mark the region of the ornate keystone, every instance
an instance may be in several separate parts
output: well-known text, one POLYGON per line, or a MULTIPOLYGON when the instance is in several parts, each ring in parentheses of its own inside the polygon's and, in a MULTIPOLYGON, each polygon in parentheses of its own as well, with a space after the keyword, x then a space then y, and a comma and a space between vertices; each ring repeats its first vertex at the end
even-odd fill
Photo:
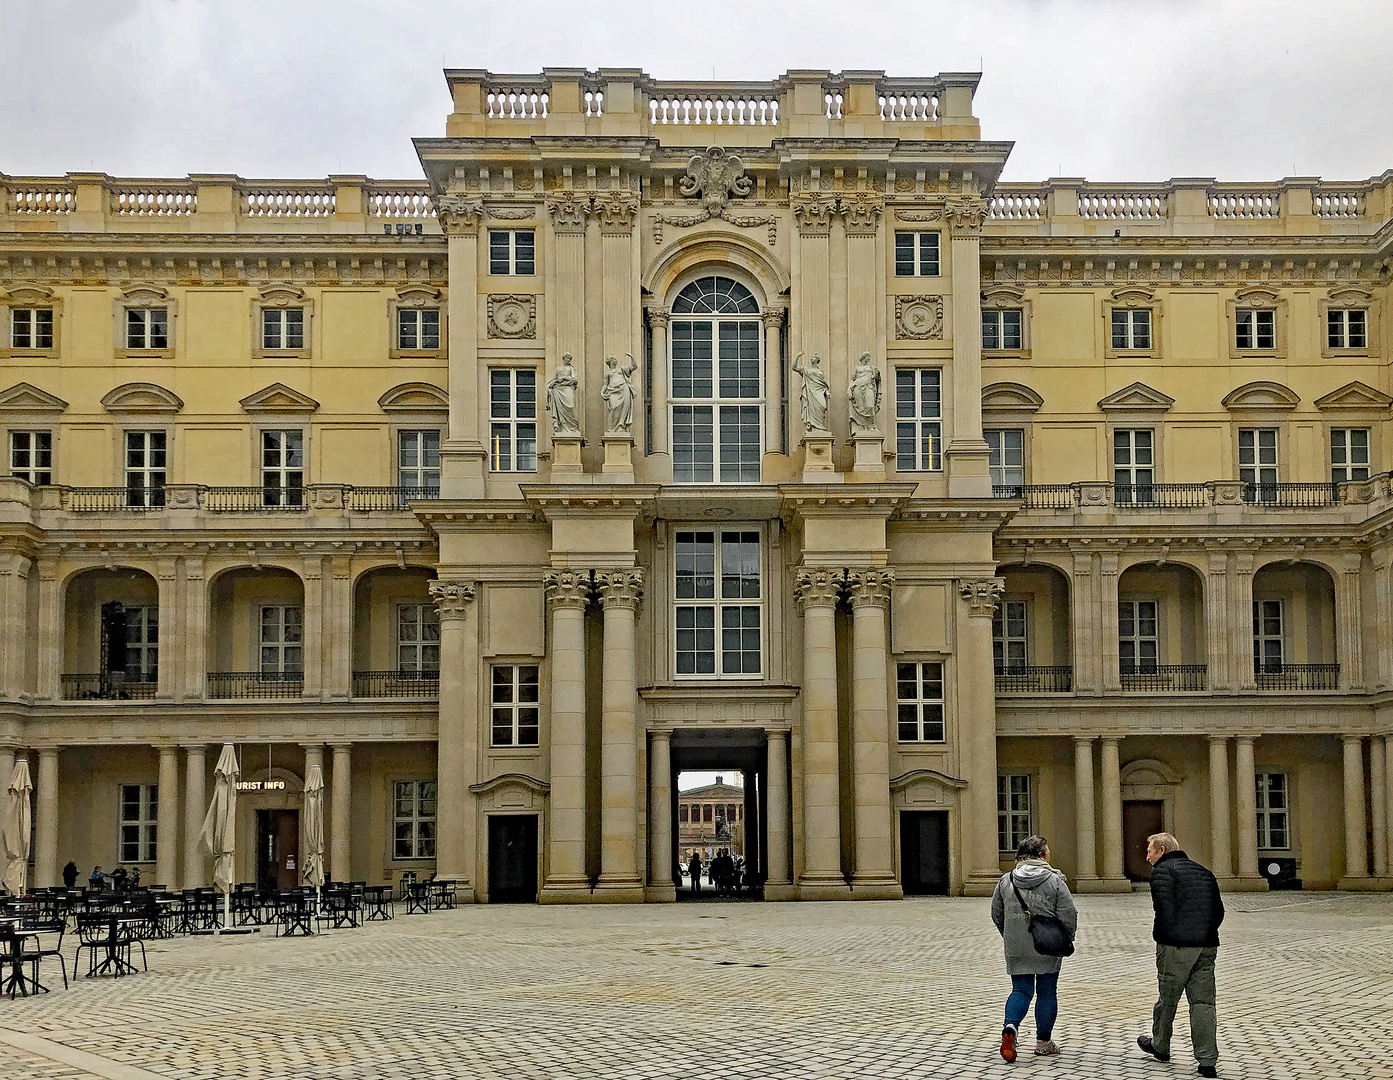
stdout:
POLYGON ((895 579, 895 572, 889 568, 851 570, 847 572, 847 587, 852 607, 872 606, 887 607, 890 599, 890 591, 895 579))
POLYGON ((1004 589, 1004 578, 989 578, 988 579, 966 580, 959 583, 960 596, 968 603, 970 617, 992 618, 1004 589))
POLYGON ((446 581, 430 581, 428 585, 428 591, 442 619, 462 619, 465 615, 467 607, 475 598, 476 584, 472 582, 446 581))
POLYGON ((810 607, 835 607, 844 586, 844 573, 841 569, 798 568, 796 577, 795 594, 797 601, 804 610, 810 607))
POLYGON ((721 217, 731 196, 744 197, 752 193, 753 181, 744 175, 745 168, 740 155, 728 153, 723 147, 709 147, 704 153, 691 157, 684 177, 679 180, 679 192, 686 198, 700 194, 705 210, 710 217, 721 217))
POLYGON ((476 197, 452 194, 447 194, 434 198, 441 229, 448 235, 468 235, 476 232, 484 213, 482 200, 476 197))
POLYGON ((614 606, 636 609, 642 598, 644 575, 642 568, 600 571, 596 575, 596 589, 605 607, 614 606))
POLYGON ((546 570, 543 575, 543 582, 548 602, 555 607, 582 609, 587 606, 592 590, 590 571, 567 569, 546 570))

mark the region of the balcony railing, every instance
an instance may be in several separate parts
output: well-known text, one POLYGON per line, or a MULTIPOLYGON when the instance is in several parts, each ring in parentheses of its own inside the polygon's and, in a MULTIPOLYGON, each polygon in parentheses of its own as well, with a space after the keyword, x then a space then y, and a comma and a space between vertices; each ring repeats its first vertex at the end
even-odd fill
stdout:
POLYGON ((1025 510, 1040 509, 1072 510, 1080 508, 1125 511, 1167 511, 1200 510, 1212 507, 1229 507, 1241 503, 1252 506, 1291 509, 1321 509, 1349 503, 1367 502, 1370 498, 1389 493, 1393 475, 1383 473, 1366 481, 1254 484, 1236 480, 1214 480, 1201 483, 1136 485, 1110 484, 1105 481, 1078 481, 1068 484, 1038 485, 993 485, 992 498, 1022 500, 1025 510))
POLYGON ((1256 688, 1260 690, 1296 691, 1337 690, 1339 683, 1339 664, 1277 664, 1267 663, 1256 665, 1254 675, 1256 688))
POLYGON ((996 670, 995 685, 997 693, 1066 693, 1072 691, 1072 667, 1068 665, 1048 666, 1010 666, 996 670))
POLYGON ((358 698, 437 697, 439 690, 439 672, 428 670, 419 671, 403 670, 387 671, 353 671, 352 696, 358 698))
POLYGON ((53 486, 43 489, 54 494, 43 497, 42 506, 55 505, 74 513, 150 512, 167 510, 200 510, 213 513, 303 513, 313 506, 326 509, 338 507, 355 512, 391 511, 406 512, 412 500, 440 499, 439 487, 363 486, 325 484, 293 487, 176 485, 150 488, 53 486), (56 498, 56 504, 48 502, 48 498, 56 498))
POLYGON ((131 488, 123 487, 98 487, 94 488, 68 488, 67 509, 78 512, 113 512, 126 511, 141 512, 165 509, 165 493, 162 487, 131 488))
POLYGON ((1207 675, 1207 664, 1158 665, 1145 664, 1137 666, 1122 664, 1120 672, 1122 689, 1126 691, 1201 691, 1206 689, 1207 675))
POLYGON ((1119 509, 1138 510, 1199 508, 1208 504, 1206 484, 1190 484, 1114 485, 1114 505, 1119 509))
POLYGON ((208 674, 208 697, 214 699, 297 698, 301 696, 303 685, 303 672, 222 672, 208 674))
POLYGON ((411 487, 354 487, 344 492, 344 501, 346 509, 359 512, 388 511, 405 511, 409 509, 409 501, 415 499, 440 499, 439 488, 411 487))
POLYGON ((1026 509, 1071 509, 1075 504, 1075 494, 1073 485, 1009 485, 993 487, 993 498, 1022 499, 1026 509))
POLYGON ((155 698, 157 689, 157 680, 154 672, 124 672, 114 671, 95 673, 62 673, 61 678, 62 699, 67 700, 149 700, 155 698))
POLYGON ((306 509, 305 488, 299 487, 271 488, 273 487, 209 487, 203 493, 202 505, 204 509, 216 512, 297 512, 306 509))
POLYGON ((1243 496, 1244 501, 1249 504, 1290 508, 1311 508, 1337 505, 1340 500, 1340 482, 1322 483, 1297 483, 1245 484, 1243 496))

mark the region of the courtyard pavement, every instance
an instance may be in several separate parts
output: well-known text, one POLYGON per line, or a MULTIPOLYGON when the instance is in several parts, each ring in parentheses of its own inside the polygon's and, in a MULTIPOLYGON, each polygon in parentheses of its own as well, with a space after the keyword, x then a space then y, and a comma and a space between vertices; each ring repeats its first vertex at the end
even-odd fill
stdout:
MULTIPOLYGON (((853 1079, 1066 1077, 1162 1080, 1196 1075, 1182 1002, 1171 1065, 1145 1058, 1133 1041, 1148 1028, 1155 983, 1148 896, 1081 896, 1079 954, 1066 961, 1060 987, 1059 1058, 1036 1058, 1029 1050, 1011 1067, 995 1052, 1008 982, 986 899, 927 898, 887 903, 756 904, 731 901, 612 907, 477 906, 301 939, 276 939, 268 933, 219 940, 203 937, 148 944, 150 973, 117 980, 79 978, 66 993, 54 965, 47 972, 59 990, 33 999, 0 1000, 0 1076, 2 1080, 224 1078, 590 1080, 696 1077, 853 1079)), ((1221 1077, 1249 1080, 1393 1078, 1393 895, 1289 894, 1230 895, 1218 970, 1221 1077)))

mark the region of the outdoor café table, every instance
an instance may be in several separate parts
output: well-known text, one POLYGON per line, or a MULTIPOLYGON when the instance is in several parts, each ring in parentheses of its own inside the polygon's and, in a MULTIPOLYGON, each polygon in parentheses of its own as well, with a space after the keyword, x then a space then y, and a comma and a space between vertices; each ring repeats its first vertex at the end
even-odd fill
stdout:
POLYGON ((427 883, 431 890, 433 910, 450 909, 455 908, 455 899, 454 886, 452 882, 438 881, 432 881, 427 883))
POLYGON ((0 994, 7 993, 12 999, 17 989, 22 996, 28 996, 31 988, 38 992, 38 983, 25 977, 21 958, 23 950, 23 941, 27 935, 20 931, 17 925, 10 923, 0 924, 0 994))
POLYGON ((104 959, 89 972, 88 977, 110 973, 117 977, 137 973, 136 969, 130 958, 131 948, 135 939, 135 932, 141 919, 112 914, 105 922, 105 936, 92 943, 105 949, 104 959))
POLYGON ((314 934, 311 922, 314 915, 314 897, 298 891, 282 893, 276 901, 277 936, 310 936, 314 934))
POLYGON ((432 888, 430 883, 424 882, 414 882, 406 886, 407 914, 422 913, 429 913, 432 909, 432 888))
POLYGON ((379 885, 377 886, 367 886, 364 890, 364 898, 367 909, 367 921, 388 920, 394 918, 394 904, 390 885, 379 885))

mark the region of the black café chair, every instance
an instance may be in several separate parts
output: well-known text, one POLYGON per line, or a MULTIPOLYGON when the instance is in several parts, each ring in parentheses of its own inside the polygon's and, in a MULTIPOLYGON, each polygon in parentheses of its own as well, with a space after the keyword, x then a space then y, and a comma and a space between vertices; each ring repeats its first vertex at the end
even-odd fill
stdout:
POLYGON ((312 926, 314 911, 314 899, 313 894, 297 889, 283 892, 275 900, 275 919, 277 927, 277 936, 291 937, 296 936, 311 936, 315 932, 312 926))
POLYGON ((31 923, 20 930, 26 942, 32 941, 32 945, 22 944, 19 959, 20 965, 31 964, 31 983, 36 991, 48 991, 39 981, 39 965, 45 958, 57 958, 63 976, 64 986, 68 989, 68 980, 65 963, 62 954, 62 943, 66 928, 66 920, 60 917, 31 923))
POLYGON ((430 884, 426 882, 410 882, 405 888, 407 905, 406 914, 429 914, 432 909, 432 892, 430 884))

